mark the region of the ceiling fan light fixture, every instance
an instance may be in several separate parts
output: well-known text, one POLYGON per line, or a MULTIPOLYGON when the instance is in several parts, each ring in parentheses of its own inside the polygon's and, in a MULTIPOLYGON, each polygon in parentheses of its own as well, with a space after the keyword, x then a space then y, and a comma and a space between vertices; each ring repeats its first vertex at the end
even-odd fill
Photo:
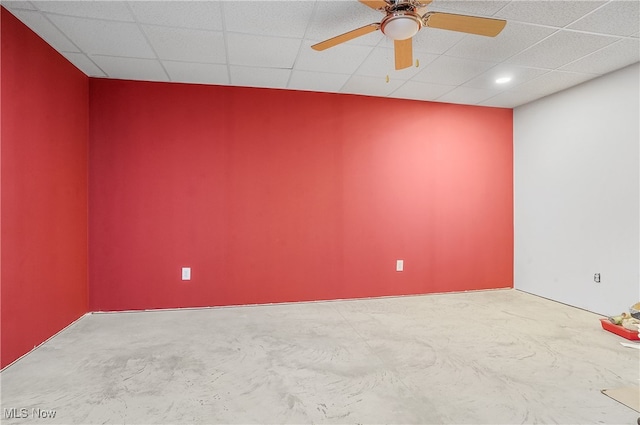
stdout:
POLYGON ((417 14, 407 11, 405 12, 400 12, 386 16, 381 23, 381 30, 385 35, 394 40, 405 40, 413 37, 422 27, 422 22, 420 18, 417 14))

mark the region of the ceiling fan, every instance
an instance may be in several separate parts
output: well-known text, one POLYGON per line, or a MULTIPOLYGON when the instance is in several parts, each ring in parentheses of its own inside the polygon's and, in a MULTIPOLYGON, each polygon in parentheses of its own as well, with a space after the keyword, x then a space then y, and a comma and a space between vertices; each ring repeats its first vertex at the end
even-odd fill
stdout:
POLYGON ((499 34, 506 25, 505 20, 438 12, 427 12, 426 8, 433 0, 359 0, 362 4, 386 14, 380 23, 373 23, 337 36, 311 46, 315 50, 321 51, 375 31, 381 30, 383 34, 394 40, 395 62, 395 69, 399 70, 411 67, 413 63, 412 38, 423 27, 429 27, 493 37, 499 34))

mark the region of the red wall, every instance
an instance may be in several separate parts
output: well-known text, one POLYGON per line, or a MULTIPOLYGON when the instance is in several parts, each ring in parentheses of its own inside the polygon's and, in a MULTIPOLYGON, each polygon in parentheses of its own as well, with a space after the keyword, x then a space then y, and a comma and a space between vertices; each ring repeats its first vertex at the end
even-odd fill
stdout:
POLYGON ((90 84, 89 285, 90 310, 116 310, 277 302, 423 293, 509 287, 513 281, 512 110, 330 94, 241 88, 91 79, 90 84), (192 266, 192 281, 180 281, 180 267, 192 266), (405 259, 405 272, 395 273, 395 259, 405 259))
POLYGON ((4 367, 85 313, 88 307, 87 280, 87 185, 88 100, 89 90, 88 78, 3 8, 1 12, 1 179, 1 336, 1 354, 0 367, 4 367))
POLYGON ((88 311, 219 305, 346 298, 511 287, 513 278, 512 110, 340 95, 240 88, 89 79, 2 8, 0 189, 1 367, 5 366, 88 311), (188 283, 180 281, 180 266, 192 266, 193 278, 188 283), (405 259, 405 272, 395 273, 395 259, 405 259))

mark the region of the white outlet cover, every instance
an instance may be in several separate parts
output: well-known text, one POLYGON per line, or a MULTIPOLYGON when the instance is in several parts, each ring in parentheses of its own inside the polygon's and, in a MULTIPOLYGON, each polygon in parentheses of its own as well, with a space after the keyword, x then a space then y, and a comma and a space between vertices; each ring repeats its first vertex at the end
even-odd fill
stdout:
POLYGON ((404 260, 397 260, 396 265, 396 271, 398 272, 402 272, 404 267, 404 260))
POLYGON ((191 278, 191 268, 189 267, 183 267, 182 270, 182 280, 190 280, 191 278))

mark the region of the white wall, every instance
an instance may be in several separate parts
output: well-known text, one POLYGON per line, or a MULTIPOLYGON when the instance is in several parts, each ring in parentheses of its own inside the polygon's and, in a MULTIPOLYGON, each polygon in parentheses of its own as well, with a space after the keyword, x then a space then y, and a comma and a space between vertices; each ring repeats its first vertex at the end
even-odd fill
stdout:
POLYGON ((640 64, 635 64, 623 69, 515 109, 514 114, 514 224, 515 241, 514 286, 518 289, 606 315, 620 313, 640 299, 640 64), (601 273, 602 281, 598 285, 593 278, 594 273, 601 273))

